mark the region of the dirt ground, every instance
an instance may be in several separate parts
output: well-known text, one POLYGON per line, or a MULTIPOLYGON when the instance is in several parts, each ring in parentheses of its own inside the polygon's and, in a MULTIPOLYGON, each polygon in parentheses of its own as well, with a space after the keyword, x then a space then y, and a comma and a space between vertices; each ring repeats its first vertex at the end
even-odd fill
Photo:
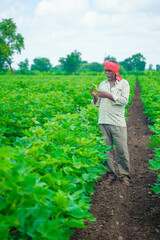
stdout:
POLYGON ((128 142, 131 166, 131 173, 132 183, 130 187, 125 186, 118 180, 112 185, 108 187, 104 186, 105 175, 97 182, 94 195, 93 194, 90 211, 96 219, 96 222, 86 222, 87 228, 83 229, 74 229, 75 234, 69 240, 160 240, 160 195, 157 195, 151 190, 152 184, 156 182, 156 172, 149 169, 149 164, 148 160, 154 158, 152 149, 146 145, 150 141, 151 132, 149 131, 147 119, 143 112, 140 94, 140 88, 137 83, 135 91, 135 97, 133 100, 133 105, 130 106, 127 123, 128 129, 128 142))

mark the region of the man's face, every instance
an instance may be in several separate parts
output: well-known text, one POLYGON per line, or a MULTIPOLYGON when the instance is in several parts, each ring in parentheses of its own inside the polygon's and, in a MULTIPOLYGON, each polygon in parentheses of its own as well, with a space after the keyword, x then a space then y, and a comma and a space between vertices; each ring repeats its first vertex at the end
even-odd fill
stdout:
POLYGON ((113 71, 106 69, 105 68, 105 73, 108 80, 109 81, 115 80, 116 79, 116 75, 113 71))

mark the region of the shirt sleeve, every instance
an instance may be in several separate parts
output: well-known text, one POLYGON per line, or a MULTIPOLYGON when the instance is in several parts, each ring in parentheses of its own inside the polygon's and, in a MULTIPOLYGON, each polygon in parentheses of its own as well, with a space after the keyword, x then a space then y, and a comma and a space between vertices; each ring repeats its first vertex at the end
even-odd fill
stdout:
POLYGON ((127 81, 121 90, 121 95, 116 94, 112 94, 112 96, 115 102, 114 104, 122 105, 126 105, 128 104, 129 96, 130 88, 128 83, 127 81))

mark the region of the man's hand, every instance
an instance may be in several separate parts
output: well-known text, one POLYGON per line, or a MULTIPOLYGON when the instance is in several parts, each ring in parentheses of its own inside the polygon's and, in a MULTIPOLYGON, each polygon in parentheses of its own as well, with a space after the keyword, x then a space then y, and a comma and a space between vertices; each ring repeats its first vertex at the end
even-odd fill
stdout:
POLYGON ((95 93, 92 86, 90 89, 90 93, 93 95, 94 99, 93 98, 94 103, 95 105, 98 100, 98 95, 96 91, 95 93))
POLYGON ((96 98, 98 98, 98 96, 96 92, 95 93, 92 86, 90 89, 90 93, 96 98))

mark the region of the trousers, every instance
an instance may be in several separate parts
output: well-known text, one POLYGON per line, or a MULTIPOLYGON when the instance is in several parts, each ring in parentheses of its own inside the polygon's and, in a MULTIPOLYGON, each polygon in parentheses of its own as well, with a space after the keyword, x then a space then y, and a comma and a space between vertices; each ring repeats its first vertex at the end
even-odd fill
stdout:
POLYGON ((107 157, 108 161, 105 162, 105 166, 106 165, 108 169, 107 173, 107 177, 112 178, 112 179, 116 178, 116 174, 114 165, 113 156, 113 144, 115 143, 117 154, 117 163, 120 176, 122 180, 125 178, 130 179, 129 170, 130 172, 130 164, 128 148, 127 139, 127 128, 125 127, 118 126, 107 124, 99 124, 99 127, 102 132, 102 134, 105 138, 104 140, 105 144, 111 147, 108 153, 107 152, 107 157))

